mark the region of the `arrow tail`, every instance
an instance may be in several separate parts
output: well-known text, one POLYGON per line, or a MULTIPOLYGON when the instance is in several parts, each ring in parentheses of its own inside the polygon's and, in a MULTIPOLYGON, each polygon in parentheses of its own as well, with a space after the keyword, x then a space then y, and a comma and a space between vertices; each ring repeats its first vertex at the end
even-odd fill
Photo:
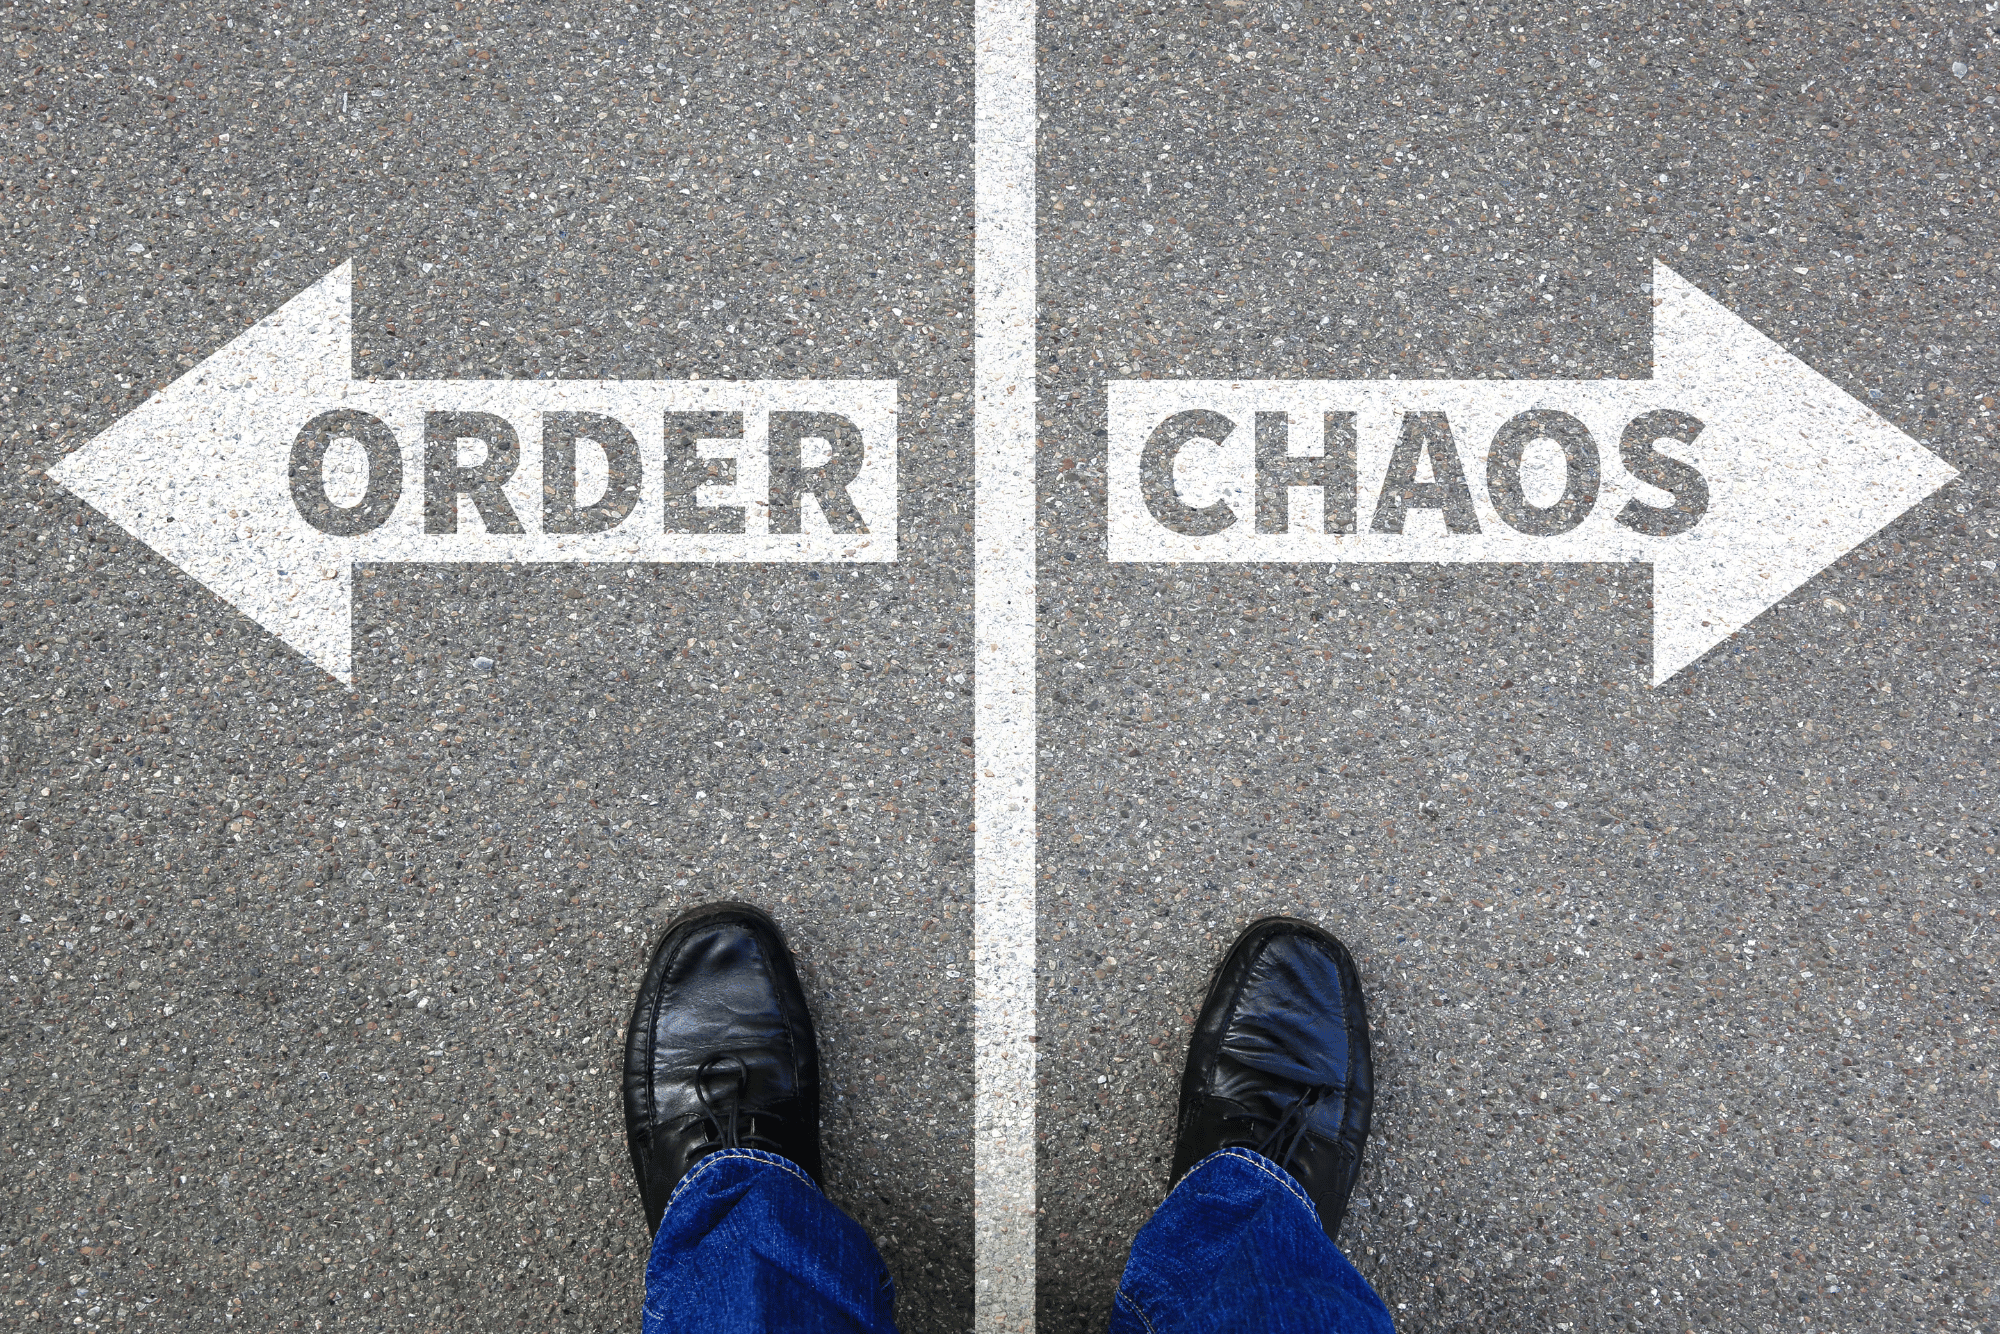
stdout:
POLYGON ((151 548, 343 682, 352 682, 352 567, 365 562, 886 562, 897 558, 896 384, 892 381, 653 382, 635 381, 353 381, 351 267, 343 264, 50 470, 51 476, 151 548))

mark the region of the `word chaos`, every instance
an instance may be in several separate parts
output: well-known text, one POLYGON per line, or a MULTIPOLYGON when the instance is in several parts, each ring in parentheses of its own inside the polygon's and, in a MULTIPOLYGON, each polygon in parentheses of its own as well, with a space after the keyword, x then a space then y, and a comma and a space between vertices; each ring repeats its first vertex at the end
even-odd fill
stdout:
POLYGON ((1957 474, 1950 466, 1661 264, 1654 269, 1655 375, 1647 380, 1531 381, 1122 381, 1109 385, 1108 546, 1112 561, 1385 563, 1648 562, 1654 569, 1653 683, 1662 683, 1957 474))

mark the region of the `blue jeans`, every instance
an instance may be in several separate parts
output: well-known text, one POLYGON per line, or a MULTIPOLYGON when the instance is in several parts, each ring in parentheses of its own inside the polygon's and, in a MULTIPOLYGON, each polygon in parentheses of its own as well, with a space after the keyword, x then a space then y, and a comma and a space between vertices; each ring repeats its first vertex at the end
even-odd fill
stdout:
MULTIPOLYGON (((674 1192, 657 1235, 647 1271, 643 1334, 764 1334, 768 1331, 893 1334, 894 1288, 883 1261, 858 1224, 832 1204, 804 1172, 782 1157, 754 1149, 721 1150, 700 1160, 674 1192)), ((1136 1237, 1110 1320, 1115 1334, 1394 1334, 1388 1310, 1325 1234, 1312 1205, 1293 1179, 1272 1162, 1246 1150, 1225 1150, 1195 1166, 1136 1237)))
POLYGON ((725 1149, 702 1157, 675 1188, 656 1237, 648 1265, 643 1334, 760 1334, 764 1331, 894 1334, 894 1286, 881 1257, 860 1226, 830 1202, 804 1171, 782 1156, 754 1149, 725 1149))
POLYGON ((1208 1156, 1187 1173, 1136 1236, 1115 1300, 1110 1326, 1112 1334, 1207 1334, 1211 1331, 1250 1334, 1393 1334, 1393 1322, 1384 1302, 1323 1231, 1316 1209, 1295 1180, 1275 1163, 1247 1149, 1227 1149, 1208 1156))

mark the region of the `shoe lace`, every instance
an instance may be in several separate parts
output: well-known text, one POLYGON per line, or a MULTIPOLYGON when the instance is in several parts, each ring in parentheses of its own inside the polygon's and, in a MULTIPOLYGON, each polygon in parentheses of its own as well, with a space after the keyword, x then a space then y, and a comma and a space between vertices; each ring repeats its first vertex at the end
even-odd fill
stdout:
POLYGON ((721 1148, 753 1147, 779 1152, 778 1142, 767 1135, 760 1135, 756 1127, 760 1117, 769 1123, 783 1119, 768 1111, 746 1117, 747 1129, 739 1131, 739 1111, 749 1083, 749 1071, 741 1058, 731 1053, 718 1053, 707 1058, 697 1070, 695 1089, 703 1111, 703 1117, 721 1148), (733 1065, 734 1085, 728 1094, 711 1101, 709 1089, 710 1073, 725 1062, 733 1065))
POLYGON ((1309 1130, 1312 1115, 1322 1101, 1339 1091, 1333 1085, 1309 1085, 1302 1089, 1285 1107, 1262 1142, 1254 1150, 1289 1172, 1292 1159, 1309 1130))

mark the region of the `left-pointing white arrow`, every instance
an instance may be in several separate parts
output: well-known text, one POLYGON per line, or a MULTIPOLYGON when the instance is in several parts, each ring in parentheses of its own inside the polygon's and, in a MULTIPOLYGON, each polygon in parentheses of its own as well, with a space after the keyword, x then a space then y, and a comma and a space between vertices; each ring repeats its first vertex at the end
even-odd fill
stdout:
POLYGON ((895 381, 370 381, 351 378, 351 266, 342 265, 51 469, 50 475, 151 548, 343 682, 350 684, 352 568, 370 562, 892 562, 897 552, 895 381))

